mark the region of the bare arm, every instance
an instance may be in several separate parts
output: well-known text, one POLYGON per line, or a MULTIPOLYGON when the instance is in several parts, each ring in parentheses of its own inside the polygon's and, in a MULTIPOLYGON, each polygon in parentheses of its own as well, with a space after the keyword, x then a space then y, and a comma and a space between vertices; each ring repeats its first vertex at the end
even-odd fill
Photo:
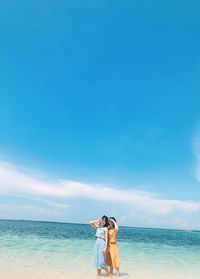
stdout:
POLYGON ((105 228, 105 243, 104 252, 105 254, 107 249, 108 243, 108 230, 109 229, 105 228))
POLYGON ((100 226, 98 226, 99 220, 98 218, 97 220, 91 221, 89 222, 90 226, 96 229, 100 226))
POLYGON ((115 229, 116 233, 118 232, 119 228, 117 223, 112 219, 112 221, 114 224, 115 225, 115 229))

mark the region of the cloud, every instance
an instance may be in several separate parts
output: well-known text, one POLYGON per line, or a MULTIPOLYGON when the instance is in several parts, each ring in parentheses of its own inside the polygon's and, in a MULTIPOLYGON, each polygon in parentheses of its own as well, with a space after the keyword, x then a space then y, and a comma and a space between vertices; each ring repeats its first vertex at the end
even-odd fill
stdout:
POLYGON ((40 207, 29 205, 21 205, 17 204, 3 203, 4 204, 0 204, 0 219, 5 219, 3 218, 12 219, 16 219, 15 216, 16 216, 14 213, 18 212, 17 213, 17 219, 24 219, 28 220, 29 219, 44 220, 43 218, 45 215, 45 221, 49 214, 48 210, 42 207, 40 207))
POLYGON ((200 211, 200 202, 168 199, 161 198, 156 194, 143 191, 138 191, 134 189, 117 189, 113 187, 106 187, 105 185, 87 184, 75 181, 68 180, 46 181, 36 178, 18 169, 14 166, 1 161, 0 166, 0 195, 16 195, 34 199, 41 199, 47 203, 47 205, 61 209, 68 209, 69 205, 65 202, 74 199, 84 199, 101 202, 128 206, 129 208, 138 210, 141 212, 148 212, 149 214, 164 215, 174 212, 180 212, 190 214, 200 211))

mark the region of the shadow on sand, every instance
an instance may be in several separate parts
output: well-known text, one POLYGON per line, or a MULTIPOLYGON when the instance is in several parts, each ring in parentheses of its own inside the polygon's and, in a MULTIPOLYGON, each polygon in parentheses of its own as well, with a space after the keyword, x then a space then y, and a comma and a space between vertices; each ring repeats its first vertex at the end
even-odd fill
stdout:
MULTIPOLYGON (((110 278, 115 278, 125 277, 129 277, 130 275, 128 273, 124 272, 120 272, 120 273, 119 277, 117 277, 115 273, 110 277, 105 274, 103 274, 100 276, 99 277, 99 278, 103 277, 110 278)), ((98 276, 97 277, 98 279, 98 276)))

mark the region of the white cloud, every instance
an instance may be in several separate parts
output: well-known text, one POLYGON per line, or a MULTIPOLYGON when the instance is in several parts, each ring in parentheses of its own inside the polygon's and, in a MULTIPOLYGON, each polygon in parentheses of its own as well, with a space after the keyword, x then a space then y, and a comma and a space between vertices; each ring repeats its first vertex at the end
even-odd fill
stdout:
POLYGON ((117 189, 113 187, 107 187, 99 185, 86 184, 79 182, 67 180, 51 181, 46 181, 35 178, 30 175, 18 170, 15 166, 2 162, 0 164, 0 195, 18 195, 39 199, 45 200, 50 206, 64 209, 68 209, 68 204, 63 203, 63 199, 67 200, 80 198, 106 202, 129 206, 132 209, 140 210, 140 212, 147 212, 151 214, 164 215, 174 212, 180 212, 190 214, 200 211, 200 202, 166 199, 164 199, 153 193, 139 191, 132 189, 117 189), (59 199, 61 203, 58 202, 59 199), (51 201, 55 199, 55 201, 51 201))
POLYGON ((3 203, 4 204, 0 204, 0 219, 5 219, 3 218, 12 219, 16 219, 16 215, 17 217, 17 219, 26 219, 26 220, 30 219, 43 220, 44 216, 46 220, 49 213, 47 209, 30 205, 9 204, 3 203), (17 215, 16 214, 17 211, 17 215))

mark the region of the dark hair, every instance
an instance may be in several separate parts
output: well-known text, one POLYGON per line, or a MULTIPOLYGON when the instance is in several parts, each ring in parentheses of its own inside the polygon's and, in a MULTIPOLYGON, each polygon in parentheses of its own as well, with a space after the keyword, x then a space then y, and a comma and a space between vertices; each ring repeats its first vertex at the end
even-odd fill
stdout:
POLYGON ((104 219, 105 223, 104 227, 108 227, 109 223, 109 220, 107 216, 105 215, 101 217, 103 218, 101 219, 104 219))
MULTIPOLYGON (((112 219, 116 222, 116 219, 114 217, 110 217, 109 220, 112 219)), ((114 226, 115 228, 115 224, 113 224, 114 226)))

